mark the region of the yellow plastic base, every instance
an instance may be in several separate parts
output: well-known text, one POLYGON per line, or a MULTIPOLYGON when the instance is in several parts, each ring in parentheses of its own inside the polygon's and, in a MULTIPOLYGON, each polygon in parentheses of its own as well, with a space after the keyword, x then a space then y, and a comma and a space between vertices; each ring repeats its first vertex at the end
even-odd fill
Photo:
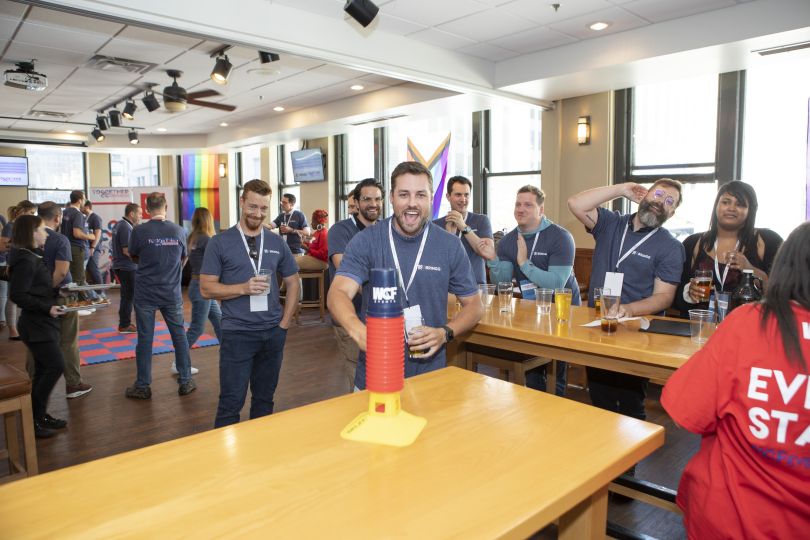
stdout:
POLYGON ((371 392, 369 398, 369 410, 359 415, 342 430, 341 435, 343 439, 402 447, 410 445, 415 441, 427 423, 427 419, 413 415, 401 410, 399 393, 383 394, 371 392))

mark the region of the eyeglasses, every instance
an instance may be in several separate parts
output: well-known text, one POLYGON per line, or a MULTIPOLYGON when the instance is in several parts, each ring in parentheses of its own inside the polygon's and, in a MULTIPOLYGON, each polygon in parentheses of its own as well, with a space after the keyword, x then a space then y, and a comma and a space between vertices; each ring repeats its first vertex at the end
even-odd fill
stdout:
POLYGON ((378 203, 378 204, 382 202, 382 197, 373 197, 365 196, 360 198, 360 202, 365 203, 373 202, 378 203))
POLYGON ((673 197, 668 195, 664 190, 660 189, 656 189, 653 193, 654 199, 664 199, 665 205, 670 207, 674 205, 675 201, 673 197))

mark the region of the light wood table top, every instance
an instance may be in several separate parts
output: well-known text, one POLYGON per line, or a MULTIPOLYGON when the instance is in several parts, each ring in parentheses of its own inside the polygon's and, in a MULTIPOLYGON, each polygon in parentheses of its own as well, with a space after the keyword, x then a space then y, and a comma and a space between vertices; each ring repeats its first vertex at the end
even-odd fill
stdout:
POLYGON ((0 536, 7 538, 95 538, 144 537, 379 538, 390 537, 435 538, 515 538, 528 536, 560 517, 562 537, 604 537, 607 483, 663 444, 665 430, 658 426, 452 367, 407 380, 401 399, 405 411, 428 418, 427 426, 414 444, 403 449, 341 440, 340 430, 367 407, 367 392, 347 395, 251 421, 48 473, 0 487, 0 536))
MULTIPOLYGON (((460 359, 451 357, 459 354, 459 344, 470 343, 530 354, 649 377, 665 379, 700 349, 687 337, 639 332, 639 320, 620 323, 617 333, 608 335, 598 327, 584 327, 580 325, 599 319, 596 310, 583 306, 573 306, 571 320, 566 322, 556 321, 553 304, 550 315, 541 316, 537 313, 534 301, 513 299, 512 314, 500 313, 496 304, 485 310, 482 319, 472 331, 460 336, 459 342, 448 353, 448 364, 464 365, 460 359)), ((451 306, 449 313, 452 318, 456 306, 451 306)))

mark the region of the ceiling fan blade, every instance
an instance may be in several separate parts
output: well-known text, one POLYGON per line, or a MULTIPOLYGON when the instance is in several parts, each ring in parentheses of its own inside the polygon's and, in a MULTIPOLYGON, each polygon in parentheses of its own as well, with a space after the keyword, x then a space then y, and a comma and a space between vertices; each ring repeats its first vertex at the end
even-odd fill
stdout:
POLYGON ((223 95, 216 90, 210 89, 206 89, 199 91, 193 92, 189 92, 187 95, 188 98, 193 99, 197 99, 202 98, 223 95))
POLYGON ((188 104, 193 105, 210 108, 231 112, 237 108, 236 106, 224 104, 200 101, 193 99, 188 99, 187 102, 188 104))

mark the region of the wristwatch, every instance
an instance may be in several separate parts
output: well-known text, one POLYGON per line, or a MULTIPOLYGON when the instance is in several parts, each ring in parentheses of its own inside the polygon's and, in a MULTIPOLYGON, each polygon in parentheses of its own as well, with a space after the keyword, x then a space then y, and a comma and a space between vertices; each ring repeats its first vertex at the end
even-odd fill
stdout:
POLYGON ((445 332, 446 343, 447 343, 451 342, 454 338, 454 332, 450 327, 445 325, 446 326, 442 326, 442 327, 445 332))
POLYGON ((464 236, 465 235, 471 232, 472 232, 472 228, 470 226, 466 226, 461 232, 464 236))

